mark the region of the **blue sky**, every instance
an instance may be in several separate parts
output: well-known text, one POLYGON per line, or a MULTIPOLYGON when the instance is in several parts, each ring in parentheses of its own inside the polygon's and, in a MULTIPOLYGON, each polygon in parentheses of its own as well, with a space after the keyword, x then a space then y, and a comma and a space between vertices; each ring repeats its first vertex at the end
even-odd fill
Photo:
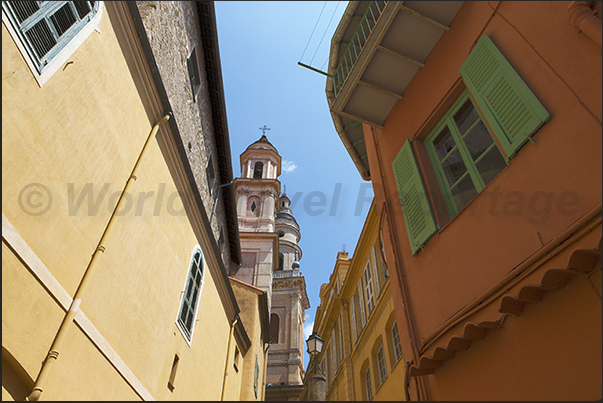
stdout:
MULTIPOLYGON (((271 129, 265 132, 269 140, 278 150, 283 160, 283 167, 280 179, 292 201, 292 210, 301 228, 300 246, 303 252, 300 268, 305 278, 311 307, 306 312, 306 328, 310 331, 319 302, 319 287, 327 281, 334 267, 337 253, 344 247, 352 255, 369 208, 373 193, 369 183, 362 180, 337 133, 330 115, 325 93, 326 76, 297 65, 298 61, 326 72, 331 39, 348 1, 282 1, 217 1, 216 8, 219 43, 234 175, 240 176, 239 156, 247 146, 261 137, 262 131, 258 129, 265 125, 271 129)), ((307 367, 308 357, 306 352, 303 364, 307 367)))

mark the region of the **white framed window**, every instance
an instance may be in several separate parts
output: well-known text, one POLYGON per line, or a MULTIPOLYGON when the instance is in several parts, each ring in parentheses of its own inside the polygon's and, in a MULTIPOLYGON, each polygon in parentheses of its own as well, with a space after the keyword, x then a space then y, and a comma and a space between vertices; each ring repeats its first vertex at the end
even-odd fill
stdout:
POLYGON ((182 295, 178 316, 176 323, 190 346, 195 325, 199 301, 204 281, 204 259, 201 249, 198 244, 193 250, 184 289, 182 295))
POLYGON ((2 19, 29 67, 40 86, 49 79, 51 75, 59 69, 98 25, 102 12, 102 2, 96 1, 2 1, 2 19))
POLYGON ((358 290, 358 301, 360 320, 360 325, 361 329, 365 327, 366 321, 366 316, 364 298, 364 293, 362 285, 362 278, 360 278, 358 284, 357 288, 358 290))
POLYGON ((399 361, 402 356, 402 352, 400 342, 399 334, 396 321, 394 321, 394 322, 391 329, 392 341, 393 348, 396 361, 396 362, 399 361))
POLYGON ((339 356, 339 362, 341 363, 343 359, 344 354, 343 345, 343 339, 342 326, 341 315, 339 315, 338 320, 338 333, 337 335, 339 351, 338 358, 339 356))
POLYGON ((375 246, 371 249, 370 256, 370 263, 371 265, 375 288, 375 298, 378 299, 380 295, 381 289, 380 279, 375 250, 375 246))
POLYGON ((370 368, 368 365, 364 374, 365 387, 366 395, 367 400, 371 400, 373 397, 373 392, 371 378, 370 372, 370 368))
POLYGON ((365 287, 366 291, 367 307, 367 316, 369 315, 374 307, 375 303, 373 288, 371 270, 370 263, 367 263, 364 272, 365 287))
POLYGON ((337 343, 336 328, 334 327, 332 331, 331 340, 331 360, 332 376, 334 379, 334 376, 337 372, 338 368, 337 349, 337 343))
POLYGON ((193 98, 194 101, 197 102, 198 94, 201 87, 201 79, 200 72, 198 66, 198 62, 196 48, 193 48, 190 55, 187 59, 187 65, 193 98))
POLYGON ((353 339, 354 343, 356 342, 358 334, 357 325, 356 315, 355 304, 355 299, 353 295, 350 300, 350 305, 351 317, 352 327, 353 339))
POLYGON ((377 359, 378 370, 380 383, 381 384, 384 382, 387 377, 387 370, 384 351, 383 346, 383 344, 381 344, 378 349, 376 357, 377 359))

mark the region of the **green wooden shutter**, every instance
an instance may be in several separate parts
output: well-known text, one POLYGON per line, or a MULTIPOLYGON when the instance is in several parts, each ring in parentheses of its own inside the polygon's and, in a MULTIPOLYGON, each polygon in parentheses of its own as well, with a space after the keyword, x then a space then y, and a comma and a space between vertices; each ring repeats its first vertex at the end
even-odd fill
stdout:
POLYGON ((392 163, 392 167, 396 182, 401 206, 413 255, 417 253, 431 236, 436 232, 437 227, 414 154, 411 143, 412 139, 405 143, 392 163))
POLYGON ((550 119, 550 115, 488 36, 484 34, 459 69, 460 74, 498 139, 509 160, 517 151, 544 123, 550 119))

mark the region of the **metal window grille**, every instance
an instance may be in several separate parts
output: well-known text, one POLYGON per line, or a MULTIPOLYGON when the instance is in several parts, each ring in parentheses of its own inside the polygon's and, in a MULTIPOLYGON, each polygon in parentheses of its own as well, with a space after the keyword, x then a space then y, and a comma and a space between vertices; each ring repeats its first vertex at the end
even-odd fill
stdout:
POLYGON ((42 73, 49 64, 83 28, 93 17, 98 12, 99 2, 93 1, 3 1, 2 6, 19 36, 29 56, 34 63, 39 73, 42 73))
POLYGON ((203 259, 201 254, 198 250, 192 257, 185 287, 184 293, 182 297, 178 321, 189 342, 192 337, 192 333, 200 295, 203 283, 203 259))
POLYGON ((271 344, 275 344, 279 342, 280 319, 278 315, 274 313, 271 314, 270 323, 270 342, 271 344))

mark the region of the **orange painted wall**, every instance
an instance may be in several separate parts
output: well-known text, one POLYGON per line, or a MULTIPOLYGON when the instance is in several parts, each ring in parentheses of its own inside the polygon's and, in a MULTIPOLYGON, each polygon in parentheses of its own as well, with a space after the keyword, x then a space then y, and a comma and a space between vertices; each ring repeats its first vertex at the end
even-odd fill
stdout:
MULTIPOLYGON (((602 196, 602 79, 602 49, 569 24, 568 2, 465 2, 455 18, 390 113, 382 130, 365 127, 365 138, 376 202, 381 210, 384 200, 389 204, 395 241, 386 250, 388 260, 395 261, 393 247, 399 252, 398 271, 404 270, 418 344, 457 311, 484 293, 511 270, 592 209, 600 207, 602 196), (458 70, 483 32, 489 36, 551 115, 551 119, 533 137, 537 142, 524 145, 501 173, 461 211, 428 241, 424 250, 412 257, 396 189, 391 163, 406 140, 412 137, 422 163, 429 171, 429 162, 421 152, 422 143, 450 102, 455 101, 454 90, 461 83, 458 70), (520 191, 526 199, 521 215, 502 214, 501 208, 512 191, 520 191), (553 194, 553 204, 547 212, 539 205, 530 209, 529 200, 539 191, 553 194), (576 206, 560 210, 558 203, 563 192, 574 192, 579 198, 576 206), (502 194, 495 204, 494 191, 502 194)), ((423 376, 431 397, 439 399, 488 399, 487 390, 499 384, 506 393, 489 397, 506 399, 557 398, 562 384, 567 392, 578 388, 589 398, 601 399, 601 299, 583 277, 565 288, 539 304, 540 317, 531 311, 507 324, 445 364, 432 375, 423 376), (585 380, 582 385, 568 384, 579 358, 588 367, 596 372, 598 382, 585 380), (571 343, 559 336, 573 328, 573 321, 580 322, 579 332, 598 342, 598 349, 592 350, 592 344, 571 343), (566 300, 575 309, 555 310, 556 299, 566 300), (522 366, 533 352, 541 364, 522 366), (546 369, 541 377, 533 377, 535 368, 546 369), (511 390, 503 388, 514 383, 520 386, 511 390), (538 341, 549 347, 540 351, 538 341), (552 371, 552 361, 559 361, 552 371), (531 335, 527 340, 519 335, 531 335)), ((408 334, 401 294, 400 275, 392 272, 392 288, 401 335, 408 334)), ((601 237, 599 225, 588 238, 587 247, 596 249, 601 237)), ((425 172, 427 191, 440 192, 433 173, 425 172)), ((405 357, 411 357, 410 342, 404 340, 405 357)))

